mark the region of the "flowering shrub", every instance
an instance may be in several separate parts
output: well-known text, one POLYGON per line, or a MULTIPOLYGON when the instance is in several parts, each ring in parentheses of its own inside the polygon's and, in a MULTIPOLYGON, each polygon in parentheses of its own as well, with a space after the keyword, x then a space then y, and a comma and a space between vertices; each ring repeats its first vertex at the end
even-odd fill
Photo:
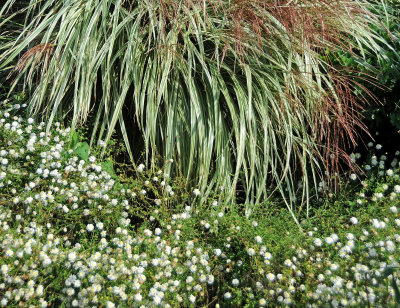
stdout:
MULTIPOLYGON (((399 282, 395 271, 384 279, 385 270, 398 266, 400 220, 397 207, 400 190, 397 159, 393 161, 390 169, 386 169, 384 158, 372 154, 367 179, 362 182, 362 189, 352 200, 339 204, 346 215, 331 217, 316 216, 320 221, 303 223, 304 232, 299 231, 287 211, 260 207, 251 219, 245 219, 240 206, 229 208, 213 199, 200 208, 196 202, 201 192, 195 187, 188 193, 162 170, 154 173, 143 165, 138 166, 136 179, 121 178, 103 170, 111 167, 100 163, 88 149, 85 161, 76 150, 79 143, 70 148, 70 131, 57 123, 48 135, 44 130, 45 124, 21 116, 20 110, 24 105, 6 106, 0 114, 0 305, 10 307, 14 306, 123 307, 186 307, 203 305, 248 307, 290 305, 317 307, 324 305, 339 306, 387 306, 393 303, 395 291, 388 282, 399 282)), ((360 176, 351 175, 353 186, 360 180, 360 176)))

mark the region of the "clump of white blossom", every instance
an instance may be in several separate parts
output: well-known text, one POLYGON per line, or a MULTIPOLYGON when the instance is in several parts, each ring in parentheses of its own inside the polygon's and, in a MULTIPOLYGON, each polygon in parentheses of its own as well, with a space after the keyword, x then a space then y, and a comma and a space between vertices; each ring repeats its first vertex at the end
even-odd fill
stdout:
MULTIPOLYGON (((221 202, 210 200, 207 210, 198 209, 196 201, 202 192, 196 188, 192 189, 183 203, 170 210, 169 201, 179 196, 173 182, 163 170, 150 175, 144 165, 138 165, 137 172, 144 185, 134 188, 127 188, 116 178, 105 171, 99 159, 90 153, 87 159, 80 157, 68 147, 70 130, 57 123, 46 134, 46 123, 19 116, 14 105, 0 111, 0 306, 50 307, 64 305, 68 307, 146 307, 245 306, 265 307, 288 306, 319 307, 324 306, 385 307, 393 301, 394 289, 382 278, 386 268, 399 266, 400 221, 396 203, 392 203, 400 192, 397 161, 379 177, 378 185, 368 182, 356 196, 356 205, 380 204, 374 217, 369 218, 352 215, 343 220, 343 228, 330 233, 314 228, 296 236, 302 240, 291 242, 291 235, 272 237, 276 233, 264 217, 254 217, 247 219, 232 212, 221 202), (137 200, 149 206, 141 220, 136 213, 139 209, 137 200), (281 243, 292 243, 282 248, 281 243)), ((368 172, 385 170, 385 157, 372 156, 368 172)), ((397 274, 391 274, 388 279, 398 281, 397 274)), ((353 155, 354 162, 360 155, 353 155)))

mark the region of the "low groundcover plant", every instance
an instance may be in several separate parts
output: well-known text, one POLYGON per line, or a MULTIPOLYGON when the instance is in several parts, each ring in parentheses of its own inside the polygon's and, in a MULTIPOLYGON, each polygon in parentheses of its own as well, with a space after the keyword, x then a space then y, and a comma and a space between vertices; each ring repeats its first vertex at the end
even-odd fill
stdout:
MULTIPOLYGON (((86 162, 68 147, 71 131, 57 123, 46 134, 45 125, 20 115, 25 105, 7 105, 0 114, 0 305, 8 307, 20 306, 41 307, 53 306, 84 307, 192 307, 205 305, 230 307, 323 306, 363 306, 386 307, 392 305, 395 291, 390 281, 399 282, 395 271, 386 278, 382 276, 388 268, 398 267, 400 234, 400 222, 397 204, 400 191, 397 160, 392 161, 393 168, 385 169, 385 157, 372 154, 371 163, 377 170, 370 170, 369 183, 363 181, 362 190, 357 194, 351 215, 331 218, 337 227, 303 225, 304 233, 300 232, 287 212, 274 213, 275 221, 268 218, 268 208, 258 210, 262 220, 246 220, 241 209, 210 200, 202 208, 195 201, 201 193, 196 187, 189 193, 184 203, 171 208, 166 200, 173 196, 173 179, 163 179, 163 196, 150 201, 149 182, 143 177, 141 186, 129 188, 121 184, 117 175, 113 179, 90 152, 86 162), (146 219, 135 222, 135 199, 147 204, 146 219)), ((145 172, 146 167, 141 164, 138 171, 145 172)), ((359 181, 358 177, 351 176, 353 182, 359 181)), ((141 173, 135 181, 141 180, 141 173)))

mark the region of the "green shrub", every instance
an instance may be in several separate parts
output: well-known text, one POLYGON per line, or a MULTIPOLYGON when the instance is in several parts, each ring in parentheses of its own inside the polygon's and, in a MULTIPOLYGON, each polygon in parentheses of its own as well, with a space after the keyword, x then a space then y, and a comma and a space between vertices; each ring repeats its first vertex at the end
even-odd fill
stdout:
POLYGON ((398 1, 374 0, 369 0, 368 10, 381 22, 371 26, 371 29, 375 35, 383 38, 386 43, 379 43, 383 49, 379 55, 372 53, 368 54, 364 59, 355 58, 348 52, 336 54, 337 63, 357 72, 359 85, 354 93, 360 96, 362 95, 367 96, 372 94, 378 101, 372 102, 363 114, 366 116, 366 123, 371 130, 379 130, 384 124, 389 123, 396 129, 400 130, 400 111, 399 107, 400 99, 399 93, 400 85, 400 13, 398 1))

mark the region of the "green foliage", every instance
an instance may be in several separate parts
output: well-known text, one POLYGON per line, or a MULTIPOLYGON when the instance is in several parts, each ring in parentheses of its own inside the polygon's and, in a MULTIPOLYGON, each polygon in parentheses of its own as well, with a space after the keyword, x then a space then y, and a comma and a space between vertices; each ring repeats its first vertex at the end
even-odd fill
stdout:
POLYGON ((388 48, 386 48, 385 53, 383 57, 379 57, 372 55, 369 56, 367 60, 369 64, 373 65, 377 70, 377 78, 380 84, 391 89, 400 78, 400 57, 399 53, 400 49, 400 26, 399 22, 400 20, 399 5, 398 1, 373 0, 369 9, 380 21, 382 23, 372 26, 372 30, 378 35, 384 38, 389 44, 388 48))
POLYGON ((400 99, 399 91, 400 87, 400 19, 399 2, 396 0, 392 1, 382 0, 370 0, 368 7, 369 10, 380 22, 370 26, 375 36, 382 37, 385 43, 379 43, 383 48, 379 55, 372 53, 366 55, 364 59, 360 59, 347 52, 336 54, 338 63, 358 72, 358 81, 360 85, 355 91, 355 94, 359 96, 363 95, 368 96, 372 94, 379 102, 373 102, 366 110, 363 114, 366 116, 366 122, 369 128, 376 130, 384 124, 389 121, 395 129, 400 130, 400 111, 399 107, 400 99))
POLYGON ((69 151, 65 154, 65 158, 67 159, 72 156, 77 155, 78 157, 86 162, 88 162, 89 156, 89 144, 86 142, 81 142, 82 137, 81 137, 79 132, 78 132, 74 130, 70 133, 70 139, 68 147, 69 151))
POLYGON ((79 133, 75 131, 72 131, 71 134, 69 146, 69 150, 70 149, 74 150, 77 146, 80 139, 79 133))
POLYGON ((87 162, 89 157, 89 146, 87 142, 82 142, 84 143, 79 143, 75 149, 73 150, 72 154, 77 154, 79 158, 80 158, 87 162))
POLYGON ((106 159, 105 161, 101 163, 102 169, 111 175, 112 178, 116 178, 116 174, 115 174, 112 161, 110 159, 106 159))
MULTIPOLYGON (((20 81, 32 94, 29 104, 30 111, 45 116, 49 129, 58 113, 72 115, 72 129, 94 109, 95 114, 91 142, 104 139, 107 144, 118 124, 132 161, 137 161, 132 152, 131 138, 141 133, 146 162, 153 170, 155 157, 160 153, 165 159, 174 158, 178 163, 166 173, 175 174, 179 168, 189 182, 194 180, 204 194, 201 201, 205 201, 212 187, 225 189, 229 201, 235 198, 237 183, 243 188, 248 217, 256 204, 270 196, 267 192, 272 187, 284 197, 284 201, 292 211, 295 204, 296 176, 300 176, 305 184, 300 199, 308 201, 310 189, 323 174, 325 168, 334 171, 344 153, 343 148, 347 141, 339 136, 346 135, 354 143, 354 127, 361 124, 357 118, 360 106, 350 94, 351 78, 320 57, 323 50, 359 50, 364 57, 370 53, 381 54, 383 49, 376 40, 384 42, 383 38, 373 36, 369 29, 377 20, 363 13, 364 1, 290 1, 285 7, 269 1, 149 1, 97 0, 39 1, 33 0, 18 14, 27 14, 24 28, 13 32, 15 40, 0 42, 0 70, 7 70, 14 66, 16 86, 20 81), (349 42, 348 37, 355 39, 356 43, 349 42)), ((0 18, 13 19, 7 13, 13 8, 14 0, 7 0, 0 11, 0 18)))

